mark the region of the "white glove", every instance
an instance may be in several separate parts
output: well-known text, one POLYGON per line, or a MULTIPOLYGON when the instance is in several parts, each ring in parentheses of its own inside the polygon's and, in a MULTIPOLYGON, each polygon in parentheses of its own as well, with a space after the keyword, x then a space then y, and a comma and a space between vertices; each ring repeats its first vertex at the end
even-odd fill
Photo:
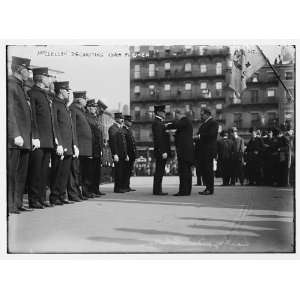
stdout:
POLYGON ((115 154, 114 157, 114 161, 117 162, 119 161, 119 158, 117 154, 115 154))
POLYGON ((58 140, 59 139, 55 138, 55 144, 58 145, 58 140))
POLYGON ((23 136, 18 136, 14 138, 14 141, 15 145, 20 146, 18 147, 22 147, 24 143, 24 141, 22 137, 23 136))
POLYGON ((32 139, 33 149, 33 151, 36 149, 40 148, 40 140, 38 139, 32 139))
POLYGON ((64 153, 63 147, 60 145, 58 145, 56 151, 56 153, 60 156, 62 156, 64 153))
POLYGON ((74 153, 73 157, 78 158, 79 156, 79 150, 77 146, 75 144, 73 148, 74 148, 74 153))
POLYGON ((168 156, 167 153, 163 153, 162 156, 163 159, 167 159, 168 156))
POLYGON ((125 159, 125 161, 129 161, 129 156, 127 155, 125 159))

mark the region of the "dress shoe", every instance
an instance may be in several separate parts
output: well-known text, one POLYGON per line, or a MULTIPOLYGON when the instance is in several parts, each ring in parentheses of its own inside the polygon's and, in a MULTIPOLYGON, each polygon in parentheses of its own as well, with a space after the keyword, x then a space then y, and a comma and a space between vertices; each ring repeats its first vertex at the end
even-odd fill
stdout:
POLYGON ((83 193, 83 197, 88 198, 86 199, 90 198, 94 198, 93 194, 94 195, 95 194, 89 193, 83 193))
POLYGON ((99 191, 97 191, 96 190, 95 195, 100 196, 106 195, 106 194, 99 191))
POLYGON ((59 201, 63 204, 69 204, 72 202, 65 200, 67 199, 60 199, 59 201))
POLYGON ((14 210, 9 213, 16 214, 20 214, 20 211, 17 209, 14 210))
POLYGON ((39 203, 31 203, 33 204, 29 204, 29 208, 36 209, 42 209, 45 207, 39 203))
POLYGON ((177 193, 172 196, 188 196, 190 194, 177 193))
POLYGON ((31 211, 31 209, 28 209, 24 207, 22 207, 18 208, 19 211, 23 211, 23 212, 27 211, 31 211))
POLYGON ((165 196, 169 194, 167 193, 165 193, 161 192, 159 193, 155 193, 152 195, 165 196))
POLYGON ((82 199, 80 200, 88 200, 88 197, 87 197, 83 195, 82 194, 80 198, 82 199))
POLYGON ((45 202, 40 204, 44 207, 50 207, 54 206, 50 203, 47 203, 45 202))
POLYGON ((125 190, 121 189, 119 190, 115 190, 114 193, 125 193, 127 191, 125 190))
POLYGON ((74 202, 80 202, 83 200, 79 198, 71 198, 73 199, 69 199, 69 201, 74 202))
POLYGON ((212 191, 206 190, 202 192, 199 192, 200 195, 211 195, 214 193, 212 191))
POLYGON ((129 191, 136 191, 136 189, 129 188, 129 191))

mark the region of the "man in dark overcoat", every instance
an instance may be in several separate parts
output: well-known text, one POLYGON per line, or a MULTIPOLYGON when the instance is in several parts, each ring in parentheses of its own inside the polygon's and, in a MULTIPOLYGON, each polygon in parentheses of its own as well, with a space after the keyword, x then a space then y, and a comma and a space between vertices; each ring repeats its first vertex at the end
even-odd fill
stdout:
POLYGON ((86 91, 78 92, 73 92, 74 102, 70 106, 71 115, 74 129, 76 134, 76 138, 78 143, 79 153, 79 159, 74 159, 72 163, 71 173, 68 192, 71 201, 74 197, 76 200, 78 196, 83 199, 92 198, 95 196, 87 190, 90 183, 88 174, 89 168, 89 162, 92 158, 92 132, 85 113, 86 102, 86 91), (81 194, 78 188, 78 183, 81 187, 81 194))
POLYGON ((158 105, 154 107, 154 111, 155 115, 154 120, 152 124, 152 131, 154 147, 155 169, 153 184, 153 195, 159 195, 163 196, 169 194, 162 192, 162 182, 163 176, 165 172, 165 167, 167 160, 171 155, 170 142, 170 137, 166 130, 164 123, 165 119, 165 105, 158 105))
POLYGON ((123 193, 127 192, 126 186, 126 174, 125 170, 126 164, 129 160, 129 155, 128 157, 127 149, 126 138, 124 133, 123 126, 124 119, 122 113, 115 113, 114 116, 115 121, 110 127, 108 131, 109 137, 109 144, 111 151, 113 159, 114 165, 114 193, 123 193))
POLYGON ((8 174, 7 178, 8 186, 8 213, 18 213, 21 211, 27 210, 23 205, 23 195, 27 178, 29 158, 32 147, 32 139, 38 139, 36 130, 33 128, 31 110, 29 100, 24 90, 23 86, 24 82, 28 80, 29 76, 30 59, 18 57, 12 57, 12 66, 11 64, 12 76, 8 77, 7 88, 7 143, 8 147, 7 156, 7 168, 8 174))
POLYGON ((69 178, 71 169, 72 157, 75 153, 77 146, 77 141, 73 127, 71 116, 71 113, 68 106, 69 98, 69 84, 68 80, 63 82, 54 82, 55 93, 53 105, 53 113, 55 122, 57 125, 57 134, 58 144, 51 157, 51 185, 50 183, 51 191, 49 200, 52 205, 59 205, 69 203, 65 198, 69 178))
POLYGON ((218 123, 212 118, 211 110, 205 108, 201 110, 201 119, 202 123, 198 131, 199 141, 199 153, 195 154, 199 157, 203 175, 203 180, 206 187, 204 191, 198 193, 204 195, 210 195, 214 193, 214 178, 213 161, 216 156, 217 152, 218 123))
POLYGON ((180 183, 179 184, 179 192, 173 196, 185 196, 191 194, 192 184, 192 171, 191 169, 194 162, 194 157, 193 134, 193 129, 191 120, 187 117, 183 111, 178 108, 175 112, 175 116, 176 120, 166 126, 167 129, 176 129, 175 138, 175 143, 178 161, 178 170, 180 183))
POLYGON ((34 146, 31 154, 28 178, 28 196, 29 206, 35 208, 49 207, 51 205, 46 202, 46 188, 48 180, 50 159, 52 151, 56 148, 58 142, 56 134, 56 124, 54 124, 53 115, 53 103, 48 94, 48 90, 50 82, 49 77, 48 68, 35 68, 33 71, 33 77, 35 84, 28 93, 30 100, 34 125, 37 129, 40 140, 34 146))
POLYGON ((124 115, 124 122, 123 129, 125 134, 127 149, 129 159, 130 160, 125 162, 125 184, 124 188, 129 192, 132 191, 136 191, 130 187, 130 178, 132 174, 135 158, 136 160, 136 151, 137 153, 135 140, 134 138, 131 129, 132 123, 132 119, 131 115, 124 115))
POLYGON ((89 183, 88 192, 97 196, 106 195, 100 191, 99 186, 100 188, 101 168, 101 160, 103 148, 104 147, 102 130, 97 113, 98 104, 95 99, 91 99, 87 101, 86 109, 87 107, 86 116, 89 124, 91 128, 92 134, 92 158, 88 162, 89 165, 88 168, 89 169, 88 174, 89 179, 88 182, 89 183))

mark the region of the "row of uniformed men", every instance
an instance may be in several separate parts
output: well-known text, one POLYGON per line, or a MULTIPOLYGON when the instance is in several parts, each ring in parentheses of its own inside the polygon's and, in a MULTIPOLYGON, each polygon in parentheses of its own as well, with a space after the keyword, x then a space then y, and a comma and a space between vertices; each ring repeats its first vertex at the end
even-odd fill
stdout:
POLYGON ((12 73, 8 80, 7 121, 8 157, 8 213, 15 213, 28 209, 24 207, 23 196, 27 184, 29 209, 39 209, 54 205, 60 205, 102 195, 99 189, 101 169, 101 157, 103 146, 102 132, 99 117, 105 108, 93 99, 87 100, 85 92, 73 92, 74 101, 70 104, 69 95, 70 91, 69 82, 54 82, 54 89, 52 90, 48 68, 32 68, 34 84, 31 89, 25 91, 25 83, 29 79, 30 59, 17 57, 12 57, 12 63, 11 67, 12 73), (46 191, 50 161, 51 165, 50 196, 48 202, 46 198, 46 191))

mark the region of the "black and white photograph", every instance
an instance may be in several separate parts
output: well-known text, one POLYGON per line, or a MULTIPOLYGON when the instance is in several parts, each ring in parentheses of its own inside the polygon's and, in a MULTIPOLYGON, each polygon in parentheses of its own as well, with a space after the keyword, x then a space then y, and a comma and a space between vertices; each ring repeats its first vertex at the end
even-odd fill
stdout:
POLYGON ((6 45, 7 89, 6 110, 7 138, 7 253, 12 254, 65 254, 146 253, 150 254, 219 253, 295 253, 295 110, 296 46, 292 44, 229 44, 216 42, 209 44, 151 44, 144 43, 109 45, 54 45, 6 45))

